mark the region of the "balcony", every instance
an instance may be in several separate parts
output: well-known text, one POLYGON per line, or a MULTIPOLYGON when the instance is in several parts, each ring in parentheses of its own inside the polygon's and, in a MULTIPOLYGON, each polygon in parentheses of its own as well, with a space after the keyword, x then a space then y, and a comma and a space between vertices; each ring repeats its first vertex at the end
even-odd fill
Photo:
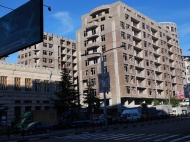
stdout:
POLYGON ((96 38, 100 35, 97 34, 99 33, 98 32, 94 33, 88 34, 87 39, 96 38))
POLYGON ((88 59, 95 58, 101 57, 99 56, 101 55, 97 52, 95 53, 91 53, 86 56, 88 59), (97 53, 97 54, 96 55, 96 53, 97 53))
POLYGON ((94 22, 87 24, 86 27, 87 30, 90 29, 98 27, 98 22, 94 21, 94 22))
POLYGON ((87 45, 87 49, 95 48, 100 46, 100 43, 98 42, 91 42, 93 43, 88 43, 87 45))

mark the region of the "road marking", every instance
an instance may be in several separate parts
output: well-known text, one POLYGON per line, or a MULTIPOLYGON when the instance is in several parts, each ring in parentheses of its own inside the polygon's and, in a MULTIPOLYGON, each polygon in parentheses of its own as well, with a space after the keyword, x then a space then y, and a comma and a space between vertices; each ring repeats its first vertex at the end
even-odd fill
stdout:
MULTIPOLYGON (((120 136, 119 139, 118 139, 118 135, 115 135, 113 138, 112 136, 113 140, 118 140, 122 139, 129 137, 132 137, 130 136, 134 137, 133 136, 134 135, 136 134, 127 134, 127 135, 120 136)), ((104 140, 111 139, 109 138, 105 139, 102 140, 104 140)))
MULTIPOLYGON (((150 139, 159 137, 167 135, 168 134, 161 134, 163 135, 152 136, 154 137, 149 137, 145 139, 140 140, 138 141, 142 141, 149 140, 150 139)), ((154 135, 155 135, 155 134, 154 133, 154 135)))
POLYGON ((188 136, 185 136, 181 138, 176 139, 169 142, 175 142, 183 139, 188 138, 190 137, 190 135, 186 135, 188 136))
POLYGON ((157 142, 161 141, 166 140, 173 137, 180 136, 178 135, 173 135, 160 139, 154 141, 157 142))

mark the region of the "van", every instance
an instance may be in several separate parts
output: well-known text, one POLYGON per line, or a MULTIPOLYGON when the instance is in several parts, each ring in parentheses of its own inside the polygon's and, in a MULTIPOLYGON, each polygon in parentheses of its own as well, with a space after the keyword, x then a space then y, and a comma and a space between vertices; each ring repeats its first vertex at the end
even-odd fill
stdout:
POLYGON ((182 114, 182 110, 181 107, 173 107, 172 110, 173 110, 173 114, 174 116, 181 115, 182 114))
POLYGON ((122 115, 121 113, 121 118, 128 121, 136 121, 140 119, 140 115, 137 109, 126 109, 128 110, 123 110, 122 115))

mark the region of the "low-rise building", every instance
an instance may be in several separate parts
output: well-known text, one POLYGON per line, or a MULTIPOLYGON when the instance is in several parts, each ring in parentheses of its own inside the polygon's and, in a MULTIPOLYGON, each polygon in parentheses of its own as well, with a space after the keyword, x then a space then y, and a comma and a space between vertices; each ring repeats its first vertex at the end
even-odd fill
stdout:
POLYGON ((36 110, 44 110, 51 109, 52 104, 50 100, 50 98, 54 97, 54 92, 59 88, 58 86, 58 82, 61 78, 60 73, 61 71, 57 69, 38 67, 32 66, 28 66, 17 64, 12 64, 4 62, 0 62, 0 96, 4 96, 0 99, 0 104, 4 104, 4 106, 8 108, 7 111, 7 124, 10 125, 12 120, 13 121, 20 119, 22 115, 25 111, 36 110))

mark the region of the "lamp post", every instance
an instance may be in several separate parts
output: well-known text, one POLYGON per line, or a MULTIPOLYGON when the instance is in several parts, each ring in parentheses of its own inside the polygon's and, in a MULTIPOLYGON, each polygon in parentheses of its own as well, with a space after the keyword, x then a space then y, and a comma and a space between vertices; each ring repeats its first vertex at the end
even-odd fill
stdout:
MULTIPOLYGON (((104 65, 104 53, 109 52, 107 51, 113 50, 118 48, 122 48, 126 46, 124 45, 120 45, 122 46, 117 47, 104 51, 100 53, 96 53, 86 54, 81 54, 81 56, 85 56, 95 54, 99 54, 100 56, 101 62, 100 60, 101 64, 101 71, 103 80, 105 81, 105 75, 104 72, 105 74, 104 65)), ((104 111, 105 121, 106 129, 108 127, 107 116, 107 110, 106 105, 107 107, 106 102, 106 89, 105 82, 103 84, 103 89, 104 103, 104 111)))
POLYGON ((49 71, 49 89, 51 101, 50 103, 50 107, 51 111, 53 107, 52 104, 52 94, 53 90, 51 88, 51 83, 52 71, 49 71), (51 93, 51 91, 52 91, 52 92, 51 93))

